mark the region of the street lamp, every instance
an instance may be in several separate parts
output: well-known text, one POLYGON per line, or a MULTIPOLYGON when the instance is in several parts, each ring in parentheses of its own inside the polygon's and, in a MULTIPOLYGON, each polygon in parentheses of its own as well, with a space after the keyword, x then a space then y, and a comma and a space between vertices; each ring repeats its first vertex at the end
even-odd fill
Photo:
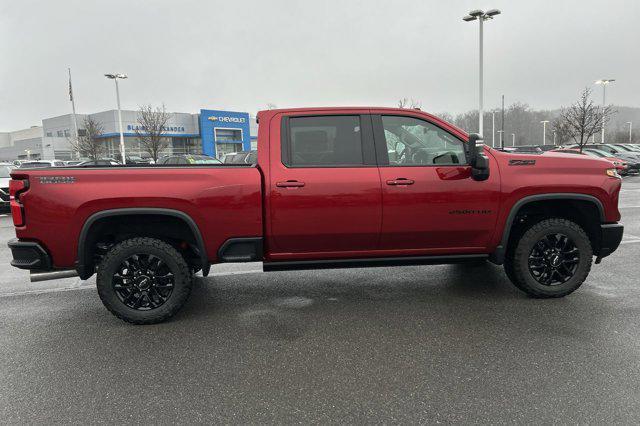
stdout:
POLYGON ((632 141, 632 122, 630 121, 626 123, 629 125, 629 143, 633 142, 632 141))
POLYGON ((553 130, 553 145, 556 146, 556 130, 553 130))
POLYGON ((492 147, 495 147, 495 111, 492 111, 492 147))
POLYGON ((549 123, 549 120, 544 120, 540 122, 543 124, 543 145, 546 145, 546 124, 549 123))
MULTIPOLYGON (((611 83, 615 81, 615 79, 603 79, 595 81, 595 84, 600 85, 602 85, 603 89, 603 102, 602 106, 603 110, 603 114, 604 114, 606 103, 606 86, 611 83)), ((604 144, 605 142, 605 118, 603 115, 603 119, 601 133, 601 143, 604 144)))
POLYGON ((493 17, 501 13, 499 9, 491 9, 486 12, 479 10, 471 10, 468 15, 462 18, 465 22, 469 22, 477 20, 479 21, 479 134, 483 136, 483 22, 486 20, 493 19, 493 17))
POLYGON ((503 148, 503 144, 502 139, 503 141, 503 135, 504 131, 502 130, 498 130, 497 133, 499 133, 499 144, 500 148, 503 148))
POLYGON ((515 133, 510 134, 512 135, 512 146, 515 147, 515 133))
POLYGON ((118 83, 118 79, 126 79, 128 75, 119 73, 121 74, 103 74, 109 79, 113 79, 115 83, 116 91, 117 102, 118 118, 119 123, 120 143, 120 147, 122 160, 123 164, 126 164, 125 148, 122 122, 119 91, 118 83))

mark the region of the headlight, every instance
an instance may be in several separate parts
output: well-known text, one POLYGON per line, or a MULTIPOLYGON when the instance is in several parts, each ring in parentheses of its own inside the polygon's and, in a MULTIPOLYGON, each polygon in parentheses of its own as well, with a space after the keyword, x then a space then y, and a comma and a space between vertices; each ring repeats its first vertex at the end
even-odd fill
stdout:
POLYGON ((622 163, 615 161, 612 163, 616 166, 618 166, 622 165, 622 163))
POLYGON ((621 177, 618 173, 616 169, 607 169, 606 172, 606 174, 610 177, 621 179, 621 177))

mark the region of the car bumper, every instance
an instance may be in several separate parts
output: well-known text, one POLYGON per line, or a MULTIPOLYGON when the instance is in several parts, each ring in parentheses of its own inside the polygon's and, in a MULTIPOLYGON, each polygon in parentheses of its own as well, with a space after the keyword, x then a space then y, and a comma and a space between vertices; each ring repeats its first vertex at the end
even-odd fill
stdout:
POLYGON ((8 242, 8 246, 12 253, 13 258, 10 263, 13 266, 21 269, 34 270, 51 270, 51 259, 48 253, 40 244, 33 242, 21 241, 17 239, 13 239, 8 242))
POLYGON ((601 224, 601 243, 596 262, 597 263, 603 258, 614 252, 619 246, 623 236, 623 232, 624 228, 622 224, 615 223, 611 224, 601 224))

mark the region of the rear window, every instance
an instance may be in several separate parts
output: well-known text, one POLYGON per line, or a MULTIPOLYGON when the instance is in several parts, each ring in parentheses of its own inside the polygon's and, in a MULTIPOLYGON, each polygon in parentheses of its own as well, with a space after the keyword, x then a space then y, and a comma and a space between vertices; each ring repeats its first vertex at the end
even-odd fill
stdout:
POLYGON ((288 165, 301 167, 308 166, 360 166, 364 164, 363 157, 360 116, 314 116, 312 117, 291 117, 289 121, 288 150, 288 165))

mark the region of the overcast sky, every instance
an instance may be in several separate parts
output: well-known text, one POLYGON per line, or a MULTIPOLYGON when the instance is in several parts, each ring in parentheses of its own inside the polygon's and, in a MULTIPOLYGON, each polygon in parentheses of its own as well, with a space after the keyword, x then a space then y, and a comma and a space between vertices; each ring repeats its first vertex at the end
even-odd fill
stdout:
POLYGON ((238 0, 148 1, 65 1, 0 0, 0 132, 41 124, 41 119, 71 112, 67 90, 67 67, 71 67, 77 111, 84 114, 115 108, 114 84, 103 77, 105 72, 125 72, 130 78, 121 84, 122 108, 135 109, 142 104, 165 104, 169 111, 196 112, 201 108, 248 111, 253 113, 271 103, 280 107, 350 105, 394 106, 401 97, 417 99, 426 111, 455 113, 477 108, 478 24, 462 22, 461 17, 473 8, 500 8, 503 14, 485 24, 485 107, 497 107, 504 92, 507 104, 517 100, 538 108, 554 108, 573 102, 581 89, 600 77, 618 79, 608 90, 608 101, 617 105, 640 106, 640 1, 528 0, 445 1, 441 0, 386 1, 324 0, 320 1, 238 0))

